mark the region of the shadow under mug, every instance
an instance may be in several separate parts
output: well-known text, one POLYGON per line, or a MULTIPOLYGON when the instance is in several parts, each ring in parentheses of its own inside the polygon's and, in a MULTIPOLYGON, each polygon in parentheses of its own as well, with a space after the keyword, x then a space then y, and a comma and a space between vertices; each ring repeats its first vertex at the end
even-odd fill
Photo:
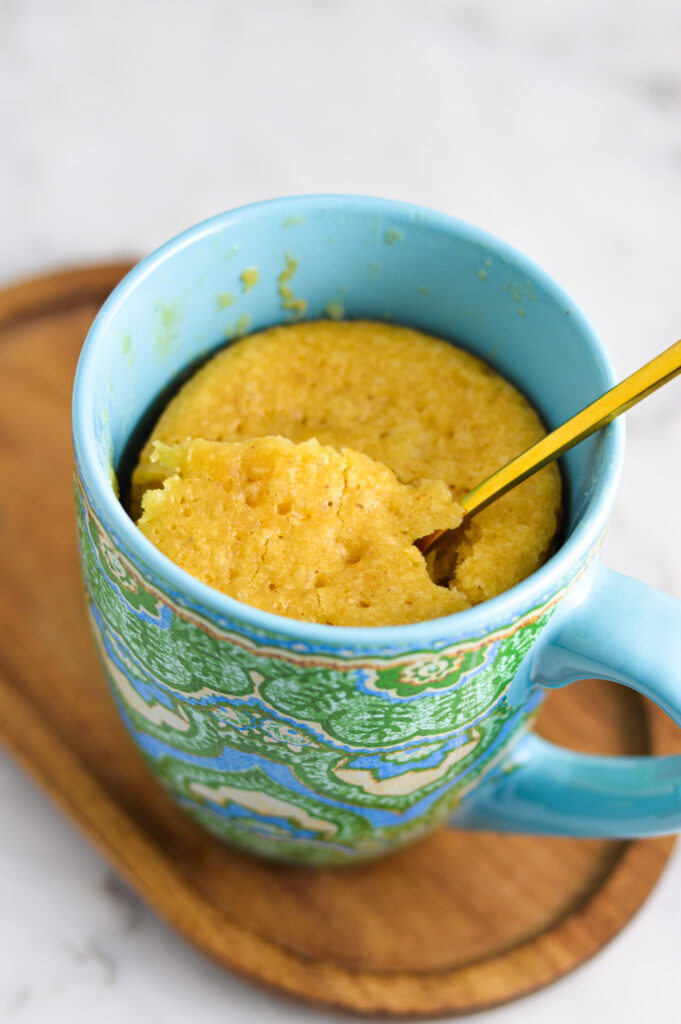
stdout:
POLYGON ((532 577, 491 601, 452 616, 402 627, 355 628, 303 623, 248 607, 203 585, 166 559, 136 528, 115 496, 113 476, 136 430, 187 369, 236 336, 288 320, 336 315, 394 321, 453 340, 494 365, 526 394, 552 428, 615 383, 610 363, 591 327, 563 290, 527 259, 500 241, 450 217, 403 203, 352 196, 312 196, 269 201, 222 214, 180 235, 136 266, 104 304, 85 341, 74 386, 73 415, 79 545, 94 635, 119 713, 152 771, 185 810, 213 833, 254 853, 309 864, 342 864, 388 852, 446 821, 467 827, 579 836, 643 836, 681 828, 681 758, 590 757, 546 743, 529 731, 545 689, 593 675, 623 683, 650 697, 681 723, 681 605, 653 589, 604 569, 597 555, 616 488, 623 452, 623 427, 619 420, 563 458, 566 530, 561 549, 532 577), (257 267, 258 283, 247 289, 241 274, 257 267))

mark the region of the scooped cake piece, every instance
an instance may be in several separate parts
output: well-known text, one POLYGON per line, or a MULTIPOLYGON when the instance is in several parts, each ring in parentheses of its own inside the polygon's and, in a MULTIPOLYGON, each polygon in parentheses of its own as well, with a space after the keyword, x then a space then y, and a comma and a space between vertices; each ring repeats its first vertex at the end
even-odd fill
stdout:
POLYGON ((322 445, 313 439, 296 444, 285 438, 271 436, 240 442, 225 442, 196 439, 172 445, 155 442, 151 457, 163 485, 144 492, 139 528, 166 556, 202 582, 249 605, 295 619, 341 625, 378 625, 401 624, 439 617, 469 607, 469 600, 454 587, 437 586, 429 575, 425 561, 413 542, 437 529, 455 528, 464 514, 444 482, 432 480, 403 484, 391 469, 361 452, 322 445))

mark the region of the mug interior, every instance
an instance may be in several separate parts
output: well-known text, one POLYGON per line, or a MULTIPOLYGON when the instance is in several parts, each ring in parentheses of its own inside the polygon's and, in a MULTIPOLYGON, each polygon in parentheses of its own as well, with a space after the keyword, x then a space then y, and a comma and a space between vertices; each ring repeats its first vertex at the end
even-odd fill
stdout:
MULTIPOLYGON (((134 433, 163 392, 170 393, 181 374, 239 335, 303 317, 313 319, 340 313, 345 317, 383 320, 417 328, 455 342, 493 365, 526 395, 551 430, 615 383, 612 367, 592 329, 569 297, 542 271, 510 247, 479 230, 447 216, 407 204, 353 196, 314 196, 269 201, 222 214, 178 236, 135 267, 105 303, 91 328, 79 362, 74 391, 74 446, 84 479, 97 505, 110 515, 112 528, 144 562, 164 559, 136 529, 115 500, 111 480, 134 433), (257 283, 248 289, 241 276, 246 268, 257 268, 257 283)), ((561 461, 565 490, 565 544, 552 563, 568 548, 589 548, 605 525, 621 463, 623 432, 620 420, 573 449, 561 461)), ((193 581, 203 595, 231 610, 245 607, 193 581)), ((293 622, 257 611, 266 621, 293 622)), ((455 617, 474 617, 475 607, 455 617)), ((346 632, 345 627, 317 627, 346 632)), ((378 632, 364 626, 359 633, 378 632)))

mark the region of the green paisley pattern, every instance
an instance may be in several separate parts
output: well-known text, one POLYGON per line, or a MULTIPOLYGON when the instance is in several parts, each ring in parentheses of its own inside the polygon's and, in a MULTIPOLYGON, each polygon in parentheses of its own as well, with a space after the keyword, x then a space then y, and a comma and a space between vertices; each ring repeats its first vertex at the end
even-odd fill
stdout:
POLYGON ((316 649, 220 620, 163 587, 129 557, 104 528, 77 479, 76 496, 79 544, 93 631, 112 693, 125 723, 154 773, 189 814, 219 837, 259 854, 312 864, 338 864, 374 856, 412 840, 443 820, 532 720, 540 698, 537 690, 525 694, 521 706, 511 704, 508 690, 526 654, 561 595, 555 595, 518 622, 467 643, 438 649, 363 652, 316 649))

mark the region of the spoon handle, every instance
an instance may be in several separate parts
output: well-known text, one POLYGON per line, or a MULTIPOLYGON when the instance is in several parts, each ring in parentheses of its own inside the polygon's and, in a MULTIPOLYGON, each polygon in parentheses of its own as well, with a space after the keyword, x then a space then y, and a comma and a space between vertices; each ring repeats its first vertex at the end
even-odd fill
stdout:
POLYGON ((611 421, 681 372, 681 339, 674 344, 497 471, 468 493, 460 502, 468 518, 611 421))
MULTIPOLYGON (((656 357, 494 473, 464 496, 460 503, 467 519, 608 423, 676 376, 681 372, 681 339, 656 357)), ((433 550, 452 531, 440 530, 416 542, 423 555, 433 550)))

